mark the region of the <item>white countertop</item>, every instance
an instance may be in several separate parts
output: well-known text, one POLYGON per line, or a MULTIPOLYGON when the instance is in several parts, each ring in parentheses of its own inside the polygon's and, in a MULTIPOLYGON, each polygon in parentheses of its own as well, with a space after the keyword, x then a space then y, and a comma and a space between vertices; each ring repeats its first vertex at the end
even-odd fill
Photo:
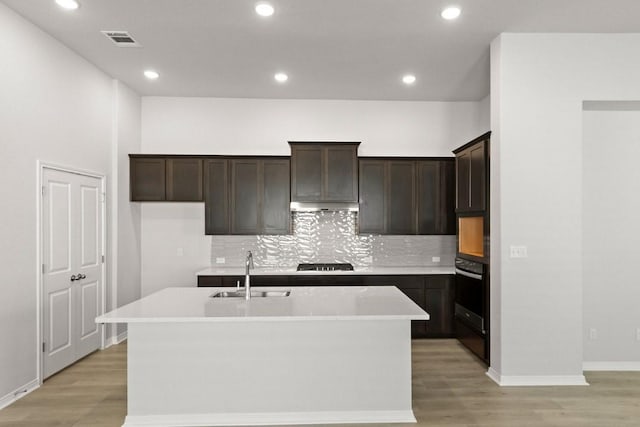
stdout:
POLYGON ((210 298, 216 292, 236 290, 233 288, 167 288, 105 314, 96 318, 96 323, 136 323, 242 321, 358 320, 429 320, 429 315, 394 286, 335 286, 315 287, 260 287, 255 290, 290 290, 291 294, 286 297, 253 298, 247 302, 244 298, 210 298))
MULTIPOLYGON (((354 267, 354 271, 296 271, 296 267, 280 268, 259 268, 251 269, 251 276, 286 275, 304 276, 307 275, 410 275, 439 275, 454 274, 454 266, 398 266, 396 267, 354 267)), ((245 272, 245 267, 210 267, 197 272, 195 276, 244 276, 245 272)))

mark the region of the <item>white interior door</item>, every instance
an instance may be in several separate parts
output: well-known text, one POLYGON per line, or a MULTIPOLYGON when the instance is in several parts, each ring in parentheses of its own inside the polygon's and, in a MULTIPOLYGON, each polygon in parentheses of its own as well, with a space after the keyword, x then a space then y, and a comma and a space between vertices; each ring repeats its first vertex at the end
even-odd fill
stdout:
POLYGON ((100 178, 45 168, 43 174, 42 228, 43 232, 43 337, 44 344, 43 363, 45 378, 99 348, 101 333, 94 319, 99 313, 102 301, 102 231, 103 224, 101 200, 101 182, 100 178))

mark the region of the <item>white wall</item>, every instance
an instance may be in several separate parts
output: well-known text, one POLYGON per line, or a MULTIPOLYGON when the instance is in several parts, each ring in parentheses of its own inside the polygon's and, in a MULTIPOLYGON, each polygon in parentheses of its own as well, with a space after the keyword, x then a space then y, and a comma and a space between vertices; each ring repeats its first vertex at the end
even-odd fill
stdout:
MULTIPOLYGON (((113 229, 117 230, 116 239, 113 246, 112 261, 112 269, 115 282, 113 286, 116 291, 116 305, 121 306, 140 298, 141 280, 141 249, 140 245, 141 225, 140 204, 129 202, 129 153, 136 153, 140 151, 141 139, 141 97, 119 81, 114 81, 114 125, 113 134, 115 138, 112 149, 114 161, 112 165, 113 175, 118 180, 113 197, 113 229)), ((126 324, 118 324, 116 334, 120 336, 126 331, 126 324)))
POLYGON ((148 153, 170 153, 178 151, 185 154, 290 155, 288 140, 362 141, 358 155, 452 156, 451 150, 480 134, 484 129, 477 102, 407 102, 371 101, 291 100, 143 97, 142 151, 148 153))
POLYGON ((479 105, 478 106, 479 110, 478 125, 480 130, 479 135, 491 130, 491 98, 489 94, 479 101, 479 105))
POLYGON ((583 240, 584 354, 585 368, 602 369, 627 368, 635 365, 636 369, 640 369, 640 342, 636 336, 636 331, 640 326, 640 289, 638 277, 637 257, 640 246, 640 222, 637 215, 640 210, 640 170, 636 161, 640 158, 640 108, 639 111, 585 111, 583 115, 583 240), (596 337, 590 338, 589 330, 596 329, 596 337))
MULTIPOLYGON (((0 407, 12 401, 16 393, 37 385, 39 344, 37 334, 37 280, 39 268, 37 264, 37 203, 39 192, 37 180, 37 161, 95 172, 107 176, 107 254, 111 253, 112 245, 120 241, 122 275, 135 274, 137 267, 136 246, 136 212, 126 204, 115 210, 117 190, 113 184, 115 175, 121 176, 119 187, 129 187, 122 179, 129 173, 123 168, 120 172, 115 164, 115 143, 123 154, 140 145, 140 100, 137 95, 118 83, 76 54, 0 3, 0 50, 3 64, 0 69, 0 156, 4 161, 1 173, 3 208, 0 212, 0 257, 2 264, 0 271, 0 374, 0 407), (124 227, 124 236, 118 239, 116 226, 119 221, 124 227), (118 219, 112 216, 118 211, 118 219)), ((122 280, 119 285, 121 303, 139 294, 139 285, 122 280)), ((107 255, 107 294, 110 301, 115 295, 110 288, 114 270, 107 255)))
POLYGON ((492 324, 492 364, 489 374, 503 384, 535 383, 566 384, 583 382, 582 225, 582 100, 640 100, 640 34, 502 34, 492 45, 492 92, 491 96, 493 137, 491 151, 492 165, 500 165, 491 172, 492 218, 492 315, 499 320, 492 324), (510 245, 528 246, 528 259, 511 259, 508 255, 510 245))
POLYGON ((0 344, 0 399, 36 379, 37 367, 36 283, 38 270, 36 244, 37 233, 36 210, 37 191, 36 168, 37 160, 84 169, 107 175, 110 169, 112 79, 4 6, 0 3, 0 49, 3 65, 0 69, 0 122, 1 135, 0 156, 3 160, 0 176, 3 183, 1 221, 0 257, 3 267, 0 271, 0 344))
MULTIPOLYGON (((142 153, 153 153, 264 155, 290 155, 288 140, 361 141, 359 156, 452 156, 451 150, 487 131, 486 114, 477 103, 353 101, 188 98, 142 97, 142 153)), ((204 204, 145 203, 142 207, 142 271, 143 295, 168 286, 195 286, 194 273, 210 265, 211 236, 204 236, 204 204)))

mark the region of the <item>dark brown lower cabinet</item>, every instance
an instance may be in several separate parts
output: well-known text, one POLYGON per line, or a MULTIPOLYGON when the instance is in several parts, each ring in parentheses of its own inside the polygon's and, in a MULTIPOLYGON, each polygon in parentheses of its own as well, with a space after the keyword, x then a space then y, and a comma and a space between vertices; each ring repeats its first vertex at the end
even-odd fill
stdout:
MULTIPOLYGON (((453 311, 454 283, 453 275, 373 275, 365 276, 343 275, 322 275, 309 276, 251 276, 252 286, 384 286, 395 286, 419 306, 430 314, 430 321, 412 321, 412 338, 439 338, 454 337, 453 311)), ((245 276, 198 276, 198 287, 236 287, 238 280, 243 287, 245 276)))
POLYGON ((450 276, 427 276, 424 281, 425 309, 430 315, 430 320, 425 324, 426 329, 425 334, 431 337, 451 337, 454 333, 453 316, 454 318, 454 294, 453 287, 454 279, 450 276))

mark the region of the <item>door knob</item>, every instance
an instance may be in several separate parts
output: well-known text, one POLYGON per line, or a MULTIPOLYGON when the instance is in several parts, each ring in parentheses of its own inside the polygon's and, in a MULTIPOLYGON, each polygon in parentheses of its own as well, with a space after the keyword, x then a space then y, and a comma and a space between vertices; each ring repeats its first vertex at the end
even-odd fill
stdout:
POLYGON ((78 274, 78 280, 85 279, 86 277, 86 275, 82 274, 78 274))
POLYGON ((75 276, 77 275, 72 275, 70 279, 71 282, 72 280, 72 282, 77 280, 81 280, 75 276))

